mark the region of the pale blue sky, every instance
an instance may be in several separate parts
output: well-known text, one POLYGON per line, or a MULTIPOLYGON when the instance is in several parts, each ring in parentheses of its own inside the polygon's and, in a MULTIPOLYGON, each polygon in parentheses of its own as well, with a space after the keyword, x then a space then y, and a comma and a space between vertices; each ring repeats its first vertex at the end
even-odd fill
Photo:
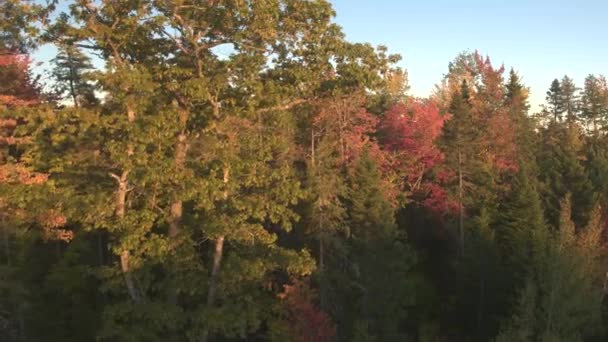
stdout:
MULTIPOLYGON (((585 76, 590 73, 608 74, 608 1, 598 0, 575 1, 555 0, 417 0, 331 0, 337 13, 336 22, 342 26, 348 40, 387 45, 390 52, 402 54, 403 59, 400 65, 408 71, 412 95, 424 97, 429 95, 434 86, 446 72, 448 63, 461 51, 478 49, 482 54, 488 54, 496 66, 502 63, 508 68, 515 67, 531 90, 531 101, 534 111, 544 100, 545 92, 552 80, 568 73, 580 87, 585 76)), ((48 61, 54 53, 52 49, 44 46, 33 56, 41 61, 48 61)), ((45 63, 38 70, 45 67, 45 63)))
POLYGON ((401 66, 408 70, 412 95, 427 97, 435 85, 447 71, 447 65, 460 52, 467 49, 489 55, 495 65, 503 64, 508 68, 512 67, 523 76, 525 84, 531 88, 531 101, 534 110, 544 101, 545 93, 552 80, 568 73, 580 87, 585 76, 590 73, 608 74, 608 1, 598 0, 533 0, 421 0, 417 1, 399 0, 332 0, 337 14, 336 22, 341 25, 349 40, 387 45, 392 52, 402 54, 401 66))

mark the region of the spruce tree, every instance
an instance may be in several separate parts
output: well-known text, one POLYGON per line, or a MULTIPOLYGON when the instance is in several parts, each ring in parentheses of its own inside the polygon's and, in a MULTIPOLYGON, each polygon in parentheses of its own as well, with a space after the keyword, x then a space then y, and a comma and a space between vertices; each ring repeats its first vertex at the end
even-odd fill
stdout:
POLYGON ((502 331, 497 340, 502 341, 510 340, 523 341, 524 337, 530 340, 549 341, 582 341, 589 337, 598 336, 601 304, 599 300, 601 291, 600 278, 596 268, 599 264, 597 257, 600 248, 597 237, 601 226, 598 222, 598 210, 594 212, 586 230, 577 234, 575 225, 571 218, 572 213, 570 196, 568 194, 561 202, 559 225, 553 234, 546 233, 535 236, 535 244, 540 247, 535 250, 530 263, 532 271, 529 275, 525 287, 521 290, 520 298, 511 318, 505 321, 502 331))
POLYGON ((565 75, 562 79, 560 84, 561 92, 561 97, 560 99, 562 108, 565 116, 565 120, 570 126, 574 124, 577 120, 579 115, 579 99, 578 92, 579 88, 576 87, 572 79, 565 75))
POLYGON ((546 100, 548 105, 548 109, 550 113, 552 113, 554 122, 555 121, 561 120, 561 116, 564 110, 562 99, 563 98, 562 93, 561 85, 559 79, 554 79, 551 84, 550 88, 546 93, 546 100))
POLYGON ((608 99, 606 96, 607 87, 605 79, 602 77, 597 77, 594 75, 588 75, 585 79, 584 86, 581 98, 581 115, 588 127, 593 133, 594 135, 598 135, 604 128, 608 113, 608 99))
POLYGON ((73 45, 64 44, 60 46, 57 56, 50 62, 54 64, 52 73, 52 77, 55 83, 55 91, 59 97, 65 98, 69 98, 75 107, 90 106, 96 105, 98 101, 94 95, 95 88, 86 75, 94 69, 89 57, 73 45))

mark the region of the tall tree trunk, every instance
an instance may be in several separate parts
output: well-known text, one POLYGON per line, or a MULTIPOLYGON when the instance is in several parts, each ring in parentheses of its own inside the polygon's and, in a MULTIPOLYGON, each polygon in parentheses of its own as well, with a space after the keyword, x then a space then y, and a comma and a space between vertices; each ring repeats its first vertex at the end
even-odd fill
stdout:
MULTIPOLYGON (((178 95, 178 99, 172 103, 177 108, 179 115, 179 122, 181 130, 178 135, 175 147, 174 160, 174 165, 177 173, 182 173, 185 164, 188 146, 187 140, 186 129, 189 113, 186 108, 185 102, 178 95)), ((181 224, 183 212, 183 202, 179 197, 179 195, 175 194, 175 198, 171 205, 170 214, 169 238, 174 238, 178 236, 181 231, 181 224)))
POLYGON ((4 249, 5 251, 6 265, 10 267, 11 265, 11 261, 10 240, 10 236, 9 231, 7 226, 2 221, 2 225, 3 239, 4 249))
MULTIPOLYGON (((216 238, 215 244, 215 248, 213 257, 213 261, 211 274, 209 282, 209 286, 207 298, 207 308, 210 309, 214 306, 215 295, 217 290, 217 286, 221 264, 223 256, 223 250, 225 238, 225 235, 221 235, 216 238)), ((230 173, 230 169, 227 167, 225 167, 223 173, 223 181, 226 186, 229 181, 230 173)), ((207 342, 209 333, 209 328, 207 326, 203 332, 201 342, 207 342)), ((223 194, 224 200, 228 200, 228 190, 226 189, 223 194)))
POLYGON ((319 236, 319 266, 320 284, 319 294, 320 308, 325 311, 326 307, 326 286, 324 270, 324 257, 325 259, 324 252, 325 254, 324 247, 324 242, 323 233, 321 232, 319 236))
POLYGON ((463 186, 462 163, 462 154, 459 146, 458 149, 458 172, 459 184, 458 182, 459 192, 458 194, 459 198, 459 243, 460 241, 459 248, 461 258, 464 254, 464 217, 463 194, 463 186))
MULTIPOLYGON (((125 283, 130 296, 134 302, 141 303, 143 300, 138 291, 130 268, 130 251, 127 249, 121 251, 120 258, 121 269, 125 279, 125 283)), ((129 171, 124 169, 120 177, 112 175, 118 182, 118 188, 116 194, 116 203, 115 214, 118 220, 122 220, 124 218, 126 210, 126 197, 128 190, 128 177, 129 171)), ((135 112, 131 105, 127 103, 127 116, 128 122, 132 124, 135 120, 135 112)), ((132 145, 128 145, 127 150, 127 155, 131 157, 134 153, 134 148, 132 145)))
POLYGON ((68 58, 70 58, 70 63, 69 67, 70 77, 69 82, 70 90, 70 94, 73 100, 74 104, 74 105, 77 109, 79 107, 76 90, 74 85, 75 75, 73 68, 73 64, 72 56, 68 54, 68 58))
MULTIPOLYGON (((178 197, 180 196, 175 195, 175 199, 171 205, 170 212, 171 217, 170 218, 169 235, 172 239, 178 236, 181 231, 181 223, 183 212, 183 201, 178 197)), ((182 131, 178 136, 175 152, 175 158, 174 162, 178 173, 183 169, 185 163, 187 150, 186 134, 182 131)))
MULTIPOLYGON (((485 280, 483 276, 482 276, 480 280, 480 290, 478 302, 477 319, 477 334, 478 340, 482 341, 481 330, 484 317, 485 295, 485 280)), ((481 271, 484 272, 484 270, 481 271)))
POLYGON ((104 248, 105 244, 104 234, 102 230, 99 230, 97 234, 97 242, 98 262, 99 266, 103 266, 105 262, 104 252, 104 248))
MULTIPOLYGON (((134 302, 141 303, 142 299, 136 287, 130 268, 130 251, 127 249, 123 249, 120 254, 120 263, 126 286, 130 296, 134 302)), ((115 214, 118 220, 122 220, 124 218, 126 210, 126 197, 128 190, 128 171, 123 171, 120 177, 112 175, 118 182, 118 188, 116 192, 116 201, 115 214)))

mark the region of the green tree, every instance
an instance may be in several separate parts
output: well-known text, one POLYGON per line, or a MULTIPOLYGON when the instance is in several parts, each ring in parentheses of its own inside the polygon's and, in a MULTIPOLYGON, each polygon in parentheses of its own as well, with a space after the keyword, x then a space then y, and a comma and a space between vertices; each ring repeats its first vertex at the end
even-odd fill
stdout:
POLYGON ((560 84, 561 90, 561 95, 560 99, 562 108, 565 115, 565 121, 570 125, 577 121, 579 114, 579 99, 578 92, 579 88, 576 87, 572 79, 565 75, 562 79, 560 84))
POLYGON ((604 77, 603 76, 597 77, 594 75, 588 75, 585 79, 584 86, 581 98, 581 115, 587 125, 591 127, 593 134, 598 135, 602 129, 603 130, 606 123, 608 112, 608 99, 607 95, 608 91, 608 86, 604 77))
MULTIPOLYGON (((368 335, 380 341, 399 341, 405 339, 406 333, 402 327, 406 321, 413 302, 413 290, 414 282, 409 278, 415 261, 413 253, 408 246, 404 230, 398 230, 394 220, 395 210, 387 198, 390 191, 386 187, 391 185, 383 181, 377 163, 371 158, 367 150, 362 155, 349 171, 347 203, 348 223, 351 232, 348 244, 351 256, 349 257, 354 273, 352 280, 356 285, 358 296, 349 299, 358 303, 355 313, 356 321, 348 325, 354 327, 365 326, 368 335)), ((352 338, 358 338, 356 333, 352 338)))
POLYGON ((537 234, 536 241, 539 247, 531 259, 532 271, 522 292, 512 318, 506 321, 502 333, 498 336, 497 341, 521 341, 528 340, 551 341, 582 341, 586 338, 597 334, 600 320, 601 277, 597 269, 599 262, 598 256, 600 252, 599 233, 603 228, 599 218, 599 209, 595 209, 586 228, 577 234, 574 222, 571 219, 571 198, 568 194, 561 202, 559 229, 554 233, 537 234))
POLYGON ((95 88, 86 75, 94 69, 89 57, 77 48, 72 45, 67 45, 63 44, 59 49, 57 56, 50 62, 54 64, 52 73, 52 77, 55 83, 55 91, 59 97, 69 98, 76 107, 96 105, 98 101, 94 95, 95 88))
POLYGON ((552 82, 550 87, 546 94, 546 100, 548 105, 548 109, 550 113, 552 113, 554 122, 559 120, 557 119, 561 119, 561 116, 564 111, 562 99, 562 91, 560 82, 558 79, 554 79, 552 82))

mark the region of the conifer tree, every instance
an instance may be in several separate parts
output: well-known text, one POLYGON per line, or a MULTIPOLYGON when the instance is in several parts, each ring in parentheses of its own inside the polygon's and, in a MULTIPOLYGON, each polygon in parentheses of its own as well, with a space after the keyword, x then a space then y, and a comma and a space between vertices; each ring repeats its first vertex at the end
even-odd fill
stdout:
POLYGON ((579 97, 578 92, 579 88, 576 87, 572 79, 566 75, 564 75, 560 83, 561 93, 561 99, 560 97, 561 104, 565 117, 565 121, 571 126, 576 122, 579 115, 579 97))
POLYGON ((550 113, 552 113, 554 122, 555 121, 561 120, 561 116, 564 111, 562 99, 562 91, 560 82, 558 79, 554 79, 552 82, 550 87, 546 94, 546 100, 548 105, 548 109, 550 113))
POLYGON ((529 275, 526 287, 522 291, 512 319, 506 321, 503 331, 498 337, 498 341, 514 340, 519 341, 525 338, 542 341, 582 341, 587 337, 597 336, 600 319, 600 307, 601 288, 600 275, 595 268, 599 265, 597 257, 600 247, 597 233, 602 229, 598 219, 599 211, 595 210, 586 230, 578 233, 574 223, 571 219, 572 210, 570 197, 568 194, 561 202, 559 229, 552 234, 538 234, 535 238, 538 248, 531 259, 532 270, 529 275))
POLYGON ((94 92, 95 89, 87 77, 86 73, 93 70, 93 66, 91 63, 90 58, 77 48, 72 45, 67 45, 63 44, 60 48, 56 57, 51 62, 55 65, 52 74, 55 84, 55 90, 58 96, 65 98, 69 98, 75 107, 90 106, 94 106, 97 101, 94 92))
POLYGON ((607 92, 608 86, 605 79, 601 76, 597 77, 594 75, 588 75, 585 79, 584 86, 581 98, 581 115, 587 125, 594 135, 598 135, 604 128, 607 119, 608 111, 608 101, 607 92))

